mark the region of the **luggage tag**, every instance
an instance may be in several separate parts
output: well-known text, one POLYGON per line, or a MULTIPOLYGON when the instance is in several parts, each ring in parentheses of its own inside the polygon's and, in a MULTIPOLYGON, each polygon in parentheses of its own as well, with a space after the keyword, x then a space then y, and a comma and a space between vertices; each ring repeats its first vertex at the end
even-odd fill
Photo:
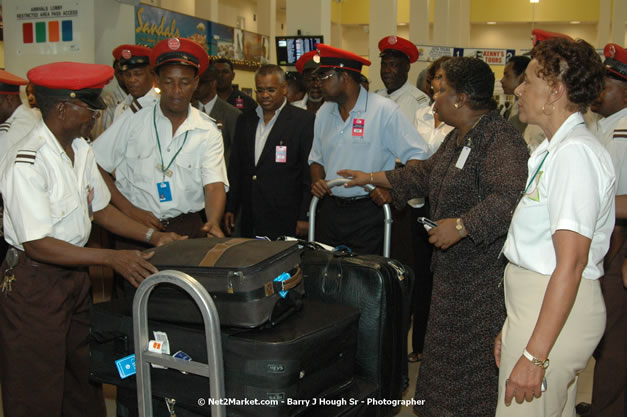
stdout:
MULTIPOLYGON (((274 279, 273 281, 278 282, 282 282, 287 280, 291 278, 291 276, 289 273, 285 272, 284 272, 274 279)), ((283 298, 285 298, 287 295, 288 291, 286 290, 284 291, 279 291, 278 294, 283 298)))
POLYGON ((128 377, 136 374, 136 369, 135 354, 133 354, 128 356, 121 359, 115 361, 116 366, 121 379, 124 379, 128 377))
POLYGON ((94 187, 90 187, 88 184, 86 187, 87 194, 88 214, 91 221, 93 221, 94 218, 93 213, 94 215, 93 209, 92 202, 93 204, 94 194, 95 194, 94 187))
POLYGON ((459 169, 463 169, 468 157, 471 150, 471 148, 467 146, 464 146, 457 161, 455 166, 459 169))
POLYGON ((363 137, 364 133, 365 119, 359 119, 355 118, 353 120, 352 135, 354 136, 363 137))
POLYGON ((275 162, 278 163, 286 163, 287 161, 287 146, 276 146, 275 157, 275 162))
POLYGON ((172 201, 172 196, 169 181, 165 181, 157 183, 157 189, 160 203, 172 201))
MULTIPOLYGON (((185 361, 192 361, 192 359, 189 355, 184 352, 180 350, 173 355, 172 355, 175 359, 179 359, 185 361)), ((184 371, 178 370, 183 374, 187 374, 189 373, 184 371)))
MULTIPOLYGON (((150 341, 149 342, 148 350, 155 353, 164 354, 170 354, 169 341, 166 332, 156 331, 152 331, 155 339, 150 341)), ((166 367, 150 363, 153 368, 166 369, 166 367)))

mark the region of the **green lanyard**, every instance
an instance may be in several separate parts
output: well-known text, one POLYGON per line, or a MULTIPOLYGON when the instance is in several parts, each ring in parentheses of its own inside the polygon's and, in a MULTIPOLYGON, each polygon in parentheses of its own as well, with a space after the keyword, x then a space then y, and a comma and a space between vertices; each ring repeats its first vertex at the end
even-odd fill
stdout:
POLYGON ((165 181, 165 176, 173 162, 181 151, 186 142, 189 131, 186 131, 183 143, 172 158, 166 167, 164 164, 158 131, 156 123, 156 111, 157 105, 155 105, 153 112, 153 123, 155 130, 157 143, 161 161, 161 169, 163 176, 163 181, 165 181))
POLYGON ((524 196, 527 192, 529 188, 538 174, 543 164, 549 153, 548 149, 547 151, 539 166, 538 167, 527 185, 523 193, 524 196))

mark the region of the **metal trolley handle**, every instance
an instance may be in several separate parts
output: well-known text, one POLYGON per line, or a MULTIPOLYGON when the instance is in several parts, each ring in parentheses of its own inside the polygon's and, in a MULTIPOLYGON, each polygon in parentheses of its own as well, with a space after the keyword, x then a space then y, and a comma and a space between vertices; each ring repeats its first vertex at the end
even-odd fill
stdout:
MULTIPOLYGON (((391 243, 391 231, 393 222, 391 209, 389 204, 383 204, 384 216, 384 241, 383 256, 388 258, 390 257, 391 243)), ((313 196, 310 204, 309 213, 309 226, 308 241, 313 242, 315 239, 315 215, 317 206, 319 201, 319 197, 313 196)), ((331 188, 342 185, 351 180, 346 178, 339 178, 327 181, 327 185, 331 188)), ((364 188, 369 192, 374 190, 375 186, 371 184, 367 184, 364 188)))
MULTIPOLYGON (((151 370, 151 363, 209 378, 211 399, 219 400, 225 397, 223 359, 219 318, 214 302, 204 287, 199 284, 197 280, 186 274, 179 271, 167 270, 151 275, 140 284, 133 301, 133 315, 134 345, 136 357, 136 363, 139 417, 153 417, 152 394, 150 374, 151 370), (208 359, 207 363, 180 360, 167 355, 156 354, 148 351, 149 342, 147 312, 147 307, 150 294, 156 286, 164 283, 171 284, 182 288, 194 299, 202 314, 204 322, 208 359)), ((226 417, 225 405, 220 405, 219 401, 214 401, 211 407, 211 416, 216 417, 226 417)))

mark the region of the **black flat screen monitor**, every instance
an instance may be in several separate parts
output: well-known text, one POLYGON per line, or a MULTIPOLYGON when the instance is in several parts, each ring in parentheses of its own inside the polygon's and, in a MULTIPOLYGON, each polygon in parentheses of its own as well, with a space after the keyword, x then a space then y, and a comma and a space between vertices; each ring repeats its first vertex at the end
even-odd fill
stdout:
POLYGON ((324 42, 322 34, 318 36, 284 36, 276 37, 277 57, 277 61, 278 65, 288 66, 293 65, 303 54, 316 49, 317 45, 324 42))

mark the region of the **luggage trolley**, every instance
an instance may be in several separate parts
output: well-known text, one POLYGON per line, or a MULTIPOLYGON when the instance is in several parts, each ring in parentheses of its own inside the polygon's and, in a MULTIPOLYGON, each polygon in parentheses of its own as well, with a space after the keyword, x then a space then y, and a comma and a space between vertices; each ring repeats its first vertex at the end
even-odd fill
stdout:
MULTIPOLYGON (((393 219, 390 205, 386 203, 383 205, 384 215, 384 238, 383 257, 390 258, 391 242, 391 235, 393 219)), ((312 243, 315 239, 315 215, 317 206, 319 201, 319 197, 313 196, 310 204, 309 213, 309 224, 308 241, 312 243)), ((329 188, 340 186, 350 181, 350 179, 344 178, 336 178, 338 179, 329 180, 327 184, 329 188)), ((370 183, 363 187, 369 192, 374 190, 375 186, 370 183)))
MULTIPOLYGON (((140 284, 133 301, 133 317, 134 345, 136 356, 138 407, 140 417, 153 417, 152 405, 151 368, 150 364, 155 364, 209 378, 211 399, 218 400, 224 398, 225 394, 222 348, 219 317, 213 301, 206 289, 190 276, 179 271, 167 270, 152 275, 140 284), (156 286, 164 283, 171 284, 182 288, 194 299, 202 314, 205 328, 208 362, 204 363, 176 359, 168 355, 157 354, 148 351, 149 342, 147 308, 150 294, 156 286)), ((225 405, 214 402, 211 406, 211 416, 216 417, 226 417, 225 405)))

